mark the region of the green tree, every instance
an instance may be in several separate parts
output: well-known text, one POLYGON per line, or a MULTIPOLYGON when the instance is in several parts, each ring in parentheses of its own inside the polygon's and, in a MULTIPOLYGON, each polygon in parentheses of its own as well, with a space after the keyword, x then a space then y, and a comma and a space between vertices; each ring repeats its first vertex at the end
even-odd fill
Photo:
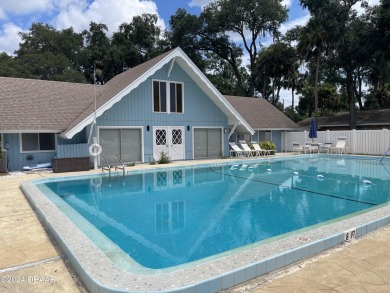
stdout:
POLYGON ((314 58, 316 71, 315 73, 314 90, 314 108, 316 121, 318 121, 318 98, 319 76, 320 67, 322 56, 325 53, 332 55, 334 49, 342 39, 349 16, 351 8, 359 0, 300 0, 302 6, 310 11, 310 18, 308 23, 301 30, 298 40, 298 52, 307 59, 314 58))
POLYGON ((74 32, 72 28, 67 29, 60 31, 55 30, 54 28, 46 24, 38 23, 33 23, 28 33, 20 33, 22 40, 17 51, 15 51, 15 59, 19 64, 23 64, 24 72, 26 72, 26 77, 33 77, 39 79, 78 82, 84 82, 84 78, 80 72, 80 61, 79 56, 82 50, 83 44, 83 40, 81 35, 74 32))
POLYGON ((105 75, 104 69, 107 70, 108 66, 104 67, 104 63, 105 59, 109 56, 110 44, 111 46, 110 40, 107 36, 108 27, 105 24, 92 22, 90 24, 89 30, 84 30, 82 33, 84 40, 85 44, 85 48, 82 55, 82 65, 85 77, 88 82, 91 83, 97 82, 103 84, 109 79, 105 75), (94 82, 94 67, 95 69, 95 75, 96 79, 94 82), (96 63, 99 66, 95 66, 96 63))
POLYGON ((241 56, 237 56, 236 44, 229 38, 228 31, 238 35, 243 48, 249 57, 249 76, 247 93, 253 97, 255 93, 255 83, 258 71, 256 69, 256 61, 259 50, 260 41, 261 37, 268 35, 273 36, 278 35, 278 28, 287 18, 287 9, 281 4, 282 0, 219 0, 209 4, 200 15, 203 24, 202 35, 202 43, 205 49, 212 51, 230 63, 233 68, 242 92, 246 89, 241 73, 238 60, 241 56))
POLYGON ((283 42, 279 41, 262 50, 258 57, 257 62, 257 70, 263 73, 261 78, 268 77, 271 81, 272 97, 271 101, 273 105, 277 105, 279 101, 279 95, 281 88, 287 84, 288 80, 293 74, 293 72, 297 72, 298 66, 296 54, 295 49, 287 44, 283 42))
POLYGON ((281 5, 282 0, 217 0, 206 6, 198 17, 188 14, 183 10, 178 10, 176 14, 170 20, 171 28, 172 43, 183 45, 185 51, 194 61, 197 65, 201 64, 200 60, 202 55, 198 51, 208 52, 212 52, 224 60, 231 66, 235 76, 236 76, 238 89, 241 95, 255 96, 255 84, 258 71, 256 68, 256 61, 259 50, 260 42, 261 37, 269 36, 275 36, 279 34, 277 30, 281 23, 287 19, 287 11, 285 7, 281 5), (241 60, 244 50, 249 58, 249 79, 243 73, 241 60), (240 39, 236 42, 231 38, 234 33, 240 39))
POLYGON ((186 9, 179 8, 174 15, 172 15, 169 22, 171 30, 166 33, 169 45, 168 49, 179 47, 182 49, 197 66, 200 70, 204 72, 206 67, 199 43, 200 39, 199 31, 200 33, 201 24, 200 20, 198 16, 187 13, 186 9))

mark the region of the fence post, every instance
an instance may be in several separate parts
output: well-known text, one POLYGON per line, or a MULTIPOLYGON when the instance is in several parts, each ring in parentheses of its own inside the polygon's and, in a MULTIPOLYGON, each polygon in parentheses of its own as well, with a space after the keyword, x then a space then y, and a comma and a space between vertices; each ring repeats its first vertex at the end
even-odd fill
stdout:
POLYGON ((308 141, 308 131, 306 130, 304 130, 303 135, 304 135, 302 144, 306 144, 306 141, 308 141))
POLYGON ((388 129, 382 129, 381 141, 380 144, 382 148, 381 153, 382 155, 390 146, 390 133, 388 129))
POLYGON ((356 147, 357 141, 357 134, 356 129, 353 129, 351 133, 351 154, 355 154, 356 147))
POLYGON ((328 129, 326 132, 326 138, 325 142, 330 142, 330 132, 328 129))

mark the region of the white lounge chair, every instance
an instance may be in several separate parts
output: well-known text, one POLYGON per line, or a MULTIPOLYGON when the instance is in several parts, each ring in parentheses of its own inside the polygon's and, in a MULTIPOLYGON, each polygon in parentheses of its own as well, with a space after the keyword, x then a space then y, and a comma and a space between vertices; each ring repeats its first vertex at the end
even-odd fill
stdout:
POLYGON ((294 154, 296 151, 297 153, 304 152, 304 147, 302 145, 301 146, 299 142, 293 142, 293 150, 294 154))
POLYGON ((271 151, 264 149, 263 150, 257 142, 251 142, 251 143, 253 147, 256 152, 256 156, 267 155, 269 155, 271 151))
POLYGON ((253 150, 249 147, 245 141, 241 140, 240 139, 239 143, 241 147, 245 152, 245 154, 249 157, 253 157, 253 150))
POLYGON ((330 150, 332 154, 334 149, 336 152, 337 153, 341 154, 345 151, 346 154, 347 152, 346 142, 347 138, 345 137, 338 137, 336 144, 334 147, 330 147, 330 150))
POLYGON ((234 153, 237 157, 242 157, 247 153, 237 145, 236 144, 235 142, 229 142, 229 144, 231 148, 230 152, 230 156, 233 156, 234 153))
POLYGON ((305 144, 304 148, 305 152, 306 154, 306 152, 311 153, 319 152, 319 146, 318 142, 313 142, 307 141, 305 144))
POLYGON ((329 153, 330 149, 332 146, 332 142, 326 142, 322 144, 321 144, 320 148, 320 152, 325 151, 328 153, 329 153))

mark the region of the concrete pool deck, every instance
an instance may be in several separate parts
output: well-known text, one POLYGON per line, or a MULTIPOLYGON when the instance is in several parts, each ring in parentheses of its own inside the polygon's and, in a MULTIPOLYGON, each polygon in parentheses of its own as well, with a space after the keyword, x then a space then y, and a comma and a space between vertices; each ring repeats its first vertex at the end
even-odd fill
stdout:
MULTIPOLYGON (((35 213, 19 188, 20 181, 57 176, 73 175, 76 173, 65 173, 59 174, 42 173, 16 176, 8 176, 0 177, 0 215, 1 219, 0 230, 0 292, 85 292, 86 290, 78 279, 56 243, 42 226, 35 213)), ((258 278, 236 288, 232 288, 224 292, 295 292, 310 292, 322 290, 331 290, 339 292, 390 292, 390 236, 390 228, 389 225, 383 228, 346 245, 340 245, 341 249, 332 249, 331 253, 306 263, 301 261, 292 265, 281 272, 285 275, 265 284, 265 279, 258 278)), ((134 167, 130 167, 126 170, 132 170, 138 168, 153 168, 157 166, 141 165, 134 167)), ((273 274, 267 274, 264 278, 273 279, 273 274)), ((80 172, 88 175, 94 172, 80 172)), ((174 165, 187 164, 185 161, 174 165)), ((194 164, 194 160, 187 163, 194 164)))

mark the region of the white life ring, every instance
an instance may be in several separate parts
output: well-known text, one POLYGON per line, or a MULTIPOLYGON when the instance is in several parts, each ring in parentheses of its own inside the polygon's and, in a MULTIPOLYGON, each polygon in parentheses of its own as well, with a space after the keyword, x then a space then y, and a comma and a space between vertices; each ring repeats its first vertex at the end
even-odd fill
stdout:
POLYGON ((91 178, 90 181, 90 186, 91 186, 97 189, 101 187, 102 183, 102 178, 100 177, 94 177, 96 178, 91 178))
POLYGON ((89 154, 94 157, 96 157, 100 155, 102 151, 102 147, 98 144, 96 143, 94 143, 90 145, 89 150, 89 154))

